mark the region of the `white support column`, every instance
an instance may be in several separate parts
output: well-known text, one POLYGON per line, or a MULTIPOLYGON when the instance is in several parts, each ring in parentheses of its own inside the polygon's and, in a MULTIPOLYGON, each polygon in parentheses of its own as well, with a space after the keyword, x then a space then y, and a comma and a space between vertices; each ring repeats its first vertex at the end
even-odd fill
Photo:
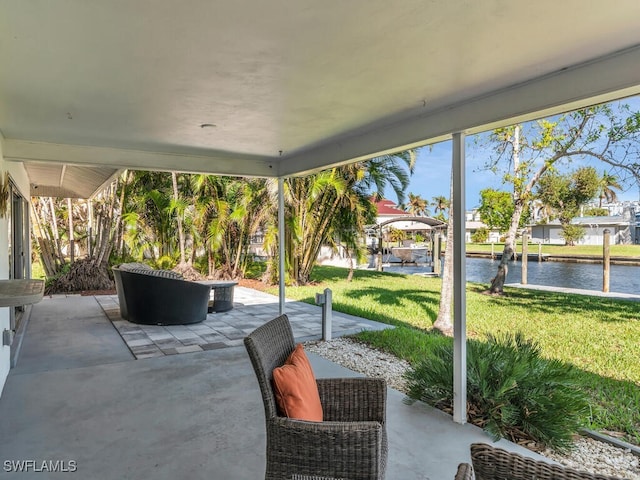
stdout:
POLYGON ((454 384, 453 419, 455 423, 466 424, 467 412, 466 402, 467 396, 466 343, 466 280, 465 217, 465 135, 461 133, 455 133, 452 138, 453 148, 452 166, 453 170, 453 193, 454 229, 453 255, 454 261, 454 296, 454 384))
POLYGON ((285 238, 285 222, 284 199, 284 180, 281 176, 278 180, 278 246, 279 256, 278 260, 279 290, 279 311, 280 315, 285 314, 285 238))

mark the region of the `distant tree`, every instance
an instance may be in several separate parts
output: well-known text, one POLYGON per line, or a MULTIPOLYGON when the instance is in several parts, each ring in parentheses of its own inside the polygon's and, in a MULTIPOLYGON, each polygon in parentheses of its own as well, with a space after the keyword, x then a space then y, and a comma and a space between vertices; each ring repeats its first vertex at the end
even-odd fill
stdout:
POLYGON ((585 208, 583 212, 584 216, 607 216, 609 215, 609 211, 607 209, 603 208, 596 207, 593 207, 589 208, 585 208))
POLYGON ((608 203, 612 203, 618 201, 617 195, 614 189, 621 190, 622 188, 616 176, 610 174, 605 171, 600 179, 598 189, 599 207, 602 207, 603 200, 608 203))
POLYGON ((494 172, 505 171, 504 180, 512 185, 514 209, 510 226, 505 236, 505 244, 501 262, 491 284, 490 292, 501 294, 508 270, 508 261, 514 254, 516 236, 525 207, 531 202, 534 188, 544 173, 562 161, 568 161, 574 157, 600 160, 614 168, 617 174, 625 174, 624 180, 633 180, 640 185, 640 162, 636 161, 640 142, 640 112, 632 112, 627 105, 616 104, 595 106, 582 109, 557 117, 495 130, 490 137, 494 152, 486 167, 494 172))
POLYGON ((398 242, 399 246, 402 241, 406 239, 406 234, 407 233, 402 230, 395 228, 391 227, 387 233, 387 238, 392 242, 398 242))
POLYGON ((408 197, 409 201, 407 207, 406 205, 406 210, 410 213, 415 216, 429 216, 430 214, 428 208, 430 204, 427 200, 418 195, 409 192, 408 197))
MULTIPOLYGON (((481 199, 481 203, 478 209, 482 223, 487 224, 490 229, 499 229, 501 233, 509 230, 514 210, 514 205, 512 196, 509 192, 490 189, 485 189, 480 192, 481 199)), ((519 224, 521 228, 529 221, 529 210, 527 205, 524 212, 521 216, 519 224)))
POLYGON ((438 219, 445 222, 447 221, 446 212, 449 207, 449 200, 445 196, 439 195, 441 196, 434 196, 432 205, 434 206, 434 218, 438 219))
POLYGON ((574 246, 578 242, 584 238, 585 234, 585 230, 582 226, 573 224, 569 224, 567 225, 563 225, 562 230, 559 235, 563 238, 568 246, 574 246))
POLYGON ((489 236, 489 230, 486 228, 482 227, 478 229, 471 235, 471 239, 473 243, 483 243, 487 241, 489 236))
POLYGON ((531 203, 531 209, 535 211, 534 217, 538 223, 547 223, 555 219, 553 209, 549 206, 542 203, 538 200, 534 199, 531 203))
POLYGON ((553 172, 548 172, 540 178, 535 195, 542 203, 551 207, 556 213, 562 225, 564 238, 568 245, 574 245, 576 240, 581 238, 575 225, 571 225, 572 219, 578 215, 582 205, 596 197, 600 184, 601 179, 593 167, 584 167, 564 175, 553 172))

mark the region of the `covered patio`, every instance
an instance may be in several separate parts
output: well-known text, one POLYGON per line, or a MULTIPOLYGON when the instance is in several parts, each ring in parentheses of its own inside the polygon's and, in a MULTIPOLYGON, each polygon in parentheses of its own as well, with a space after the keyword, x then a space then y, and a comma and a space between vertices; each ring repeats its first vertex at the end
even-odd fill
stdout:
MULTIPOLYGON (((169 0, 149 2, 36 2, 5 0, 0 7, 0 167, 9 174, 13 205, 23 208, 29 195, 91 196, 123 168, 279 178, 280 239, 284 239, 283 179, 446 140, 453 140, 455 289, 455 422, 465 423, 466 312, 464 252, 465 135, 640 93, 640 3, 634 0, 585 4, 580 0, 528 2, 481 1, 357 0, 347 2, 195 0, 185 4, 169 0)), ((166 464, 165 476, 182 476, 186 467, 196 474, 226 465, 229 478, 249 478, 260 469, 248 457, 262 455, 262 423, 241 348, 38 372, 10 372, 10 344, 0 347, 1 402, 9 415, 2 415, 3 453, 64 456, 67 440, 85 463, 108 476, 117 463, 128 466, 130 478, 149 474, 171 454, 166 447, 169 438, 181 439, 178 461, 166 464), (104 428, 111 416, 133 420, 121 430, 104 428), (229 435, 229 431, 241 432, 240 424, 256 435, 229 435), (81 441, 80 428, 92 433, 88 441, 81 441), (201 403, 193 411, 182 398, 201 403), (173 403, 157 402, 164 392, 173 403), (225 420, 222 432, 213 420, 225 420), (195 417, 201 421, 184 426, 195 417)), ((460 461, 468 448, 405 419, 391 436, 392 462, 389 478, 403 478, 416 462, 460 461), (400 455, 415 448, 415 458, 400 455)), ((28 261, 18 269, 15 259, 30 258, 30 241, 15 242, 16 226, 28 233, 28 215, 16 208, 0 221, 0 278, 30 277, 28 261)), ((0 307, 0 331, 14 331, 13 311, 0 307)), ((283 277, 278 311, 286 311, 283 277)), ((450 433, 468 429, 447 421, 450 433)), ((416 407, 399 406, 398 411, 410 416, 416 407)), ((34 308, 34 313, 53 306, 48 301, 34 308)), ((45 335, 34 349, 47 349, 45 335)), ((50 360, 33 353, 43 367, 50 360)))
MULTIPOLYGON (((50 460, 75 461, 79 478, 106 479, 252 479, 264 476, 265 440, 263 409, 257 382, 244 347, 230 345, 212 350, 155 357, 136 360, 100 306, 96 297, 75 295, 46 298, 32 308, 20 360, 9 376, 0 403, 0 450, 3 460, 50 460)), ((490 443, 491 439, 476 426, 453 424, 450 416, 420 403, 409 406, 403 403, 404 394, 388 389, 387 416, 390 450, 387 478, 408 480, 441 479, 453 478, 458 464, 469 460, 469 445, 474 442, 490 443)), ((237 305, 247 321, 264 317, 265 310, 277 311, 279 298, 262 294, 252 305, 237 305)), ((353 372, 317 356, 309 354, 317 377, 354 376, 353 372)), ((530 455, 535 454, 506 441, 500 441, 501 447, 530 455)), ((292 324, 309 321, 292 305, 292 324)), ((316 332, 320 331, 320 307, 305 305, 310 309, 317 309, 316 332)), ((296 339, 319 338, 317 333, 296 339)), ((62 472, 46 478, 65 477, 62 472)), ((247 297, 257 298, 247 291, 247 297)))

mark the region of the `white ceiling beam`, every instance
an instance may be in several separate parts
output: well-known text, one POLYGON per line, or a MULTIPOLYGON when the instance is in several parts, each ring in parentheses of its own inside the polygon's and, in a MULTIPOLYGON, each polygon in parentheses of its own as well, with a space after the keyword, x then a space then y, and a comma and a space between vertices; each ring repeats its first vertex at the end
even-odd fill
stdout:
POLYGON ((113 148, 49 143, 12 139, 5 139, 3 143, 3 151, 5 160, 26 162, 33 161, 93 166, 97 165, 108 166, 120 169, 129 169, 163 171, 175 171, 240 176, 258 176, 267 177, 276 175, 276 166, 266 159, 217 155, 190 155, 161 152, 153 152, 113 148))
POLYGON ((359 133, 334 139, 316 148, 285 156, 279 167, 279 175, 284 176, 310 172, 358 160, 364 160, 383 154, 430 144, 449 139, 452 132, 464 132, 471 134, 568 111, 594 104, 610 101, 640 93, 640 45, 586 63, 564 69, 545 76, 448 107, 429 111, 427 105, 420 112, 412 111, 403 118, 366 129, 361 129, 359 133))
POLYGON ((63 165, 62 166, 59 181, 59 187, 61 187, 63 186, 64 178, 66 170, 66 164, 65 164, 63 165))
POLYGON ((93 199, 94 198, 103 191, 112 183, 115 181, 118 176, 122 173, 124 169, 118 169, 110 176, 100 185, 99 185, 89 197, 89 199, 93 199))

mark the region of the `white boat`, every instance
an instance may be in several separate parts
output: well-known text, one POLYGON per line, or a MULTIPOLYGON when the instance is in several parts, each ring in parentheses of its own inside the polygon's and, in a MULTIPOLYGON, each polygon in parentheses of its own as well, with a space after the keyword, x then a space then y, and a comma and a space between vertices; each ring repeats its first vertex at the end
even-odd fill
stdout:
MULTIPOLYGON (((429 261, 428 256, 429 252, 426 247, 392 247, 391 250, 393 256, 397 258, 400 263, 426 263, 429 261)), ((391 259, 388 261, 392 261, 391 259)))

